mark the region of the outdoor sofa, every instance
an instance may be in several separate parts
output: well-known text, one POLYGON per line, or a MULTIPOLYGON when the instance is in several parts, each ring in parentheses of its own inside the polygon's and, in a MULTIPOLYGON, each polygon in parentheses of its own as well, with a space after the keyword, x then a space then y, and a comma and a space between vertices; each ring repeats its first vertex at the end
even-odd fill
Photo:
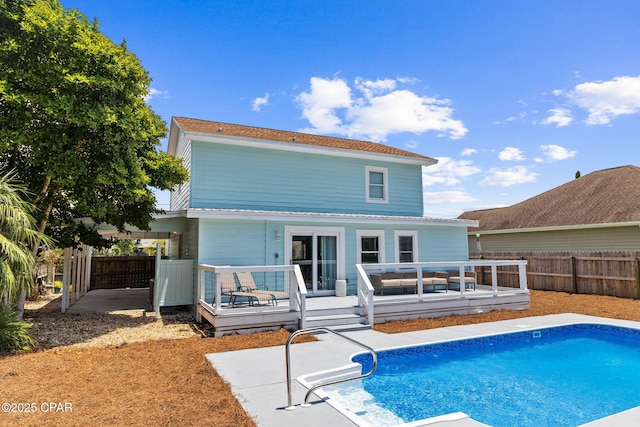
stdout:
MULTIPOLYGON (((416 272, 407 272, 403 273, 372 273, 370 276, 371 283, 375 290, 380 290, 380 295, 384 295, 384 290, 392 288, 403 288, 406 293, 408 289, 413 288, 415 294, 417 291, 418 282, 416 272)), ((456 287, 459 289, 460 283, 459 270, 448 272, 443 271, 427 272, 423 272, 423 288, 425 292, 429 286, 433 291, 442 290, 446 291, 456 287)), ((476 278, 475 272, 470 271, 465 273, 465 289, 471 289, 475 290, 476 278)))

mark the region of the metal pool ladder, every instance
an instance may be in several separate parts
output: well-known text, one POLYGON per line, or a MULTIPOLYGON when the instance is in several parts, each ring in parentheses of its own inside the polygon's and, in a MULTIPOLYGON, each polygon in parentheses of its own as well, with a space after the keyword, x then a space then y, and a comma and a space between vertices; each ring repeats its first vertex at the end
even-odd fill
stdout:
POLYGON ((292 410, 296 408, 292 405, 291 374, 290 351, 290 345, 297 336, 304 334, 309 334, 322 331, 327 332, 363 348, 372 354, 373 361, 372 367, 367 373, 351 378, 342 379, 319 384, 317 384, 309 389, 305 396, 304 400, 303 407, 310 406, 308 401, 312 393, 319 388, 367 377, 373 374, 377 367, 377 353, 370 347, 360 342, 346 336, 326 327, 314 327, 312 328, 301 329, 292 333, 288 339, 286 345, 286 367, 287 383, 288 403, 287 410, 292 410))

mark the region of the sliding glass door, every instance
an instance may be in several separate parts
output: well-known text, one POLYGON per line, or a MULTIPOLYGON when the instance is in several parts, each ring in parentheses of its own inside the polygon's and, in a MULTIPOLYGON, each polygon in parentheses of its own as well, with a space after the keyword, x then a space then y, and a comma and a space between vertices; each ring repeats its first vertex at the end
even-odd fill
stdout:
POLYGON ((313 291, 325 290, 335 292, 335 281, 337 277, 337 236, 328 236, 316 235, 317 243, 316 269, 317 289, 313 291))
POLYGON ((340 252, 341 230, 330 228, 314 228, 292 227, 287 234, 286 244, 291 248, 287 251, 290 255, 289 263, 299 265, 309 293, 315 295, 330 295, 335 294, 335 282, 344 272, 343 262, 339 256, 340 252))

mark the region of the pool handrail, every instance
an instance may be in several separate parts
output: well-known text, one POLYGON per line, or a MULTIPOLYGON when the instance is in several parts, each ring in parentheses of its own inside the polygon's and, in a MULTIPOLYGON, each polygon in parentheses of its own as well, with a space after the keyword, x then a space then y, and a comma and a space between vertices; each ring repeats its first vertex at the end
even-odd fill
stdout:
POLYGON ((351 378, 345 378, 338 380, 317 384, 311 387, 305 395, 304 402, 301 406, 305 407, 309 406, 308 400, 312 393, 319 388, 324 387, 358 379, 366 378, 374 373, 377 367, 377 354, 375 350, 368 346, 358 341, 346 336, 326 327, 314 327, 312 328, 300 329, 291 334, 286 343, 285 349, 286 353, 285 357, 286 365, 288 403, 287 410, 291 410, 295 409, 292 403, 291 380, 290 345, 298 335, 307 334, 323 331, 348 341, 363 348, 371 353, 373 360, 372 367, 367 373, 351 378))

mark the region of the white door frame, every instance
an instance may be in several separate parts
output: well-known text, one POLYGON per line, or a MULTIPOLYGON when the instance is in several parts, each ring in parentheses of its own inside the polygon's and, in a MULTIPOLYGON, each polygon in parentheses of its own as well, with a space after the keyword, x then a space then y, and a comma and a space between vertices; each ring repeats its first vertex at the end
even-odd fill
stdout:
MULTIPOLYGON (((336 237, 336 267, 337 275, 336 279, 345 279, 345 227, 304 226, 291 226, 285 225, 284 230, 285 239, 284 244, 285 264, 292 264, 292 238, 297 235, 304 236, 310 236, 314 238, 313 258, 314 278, 318 272, 315 271, 316 265, 316 261, 317 252, 315 246, 318 236, 332 236, 336 237)), ((316 295, 335 295, 335 289, 331 290, 317 290, 317 280, 312 280, 313 284, 311 294, 316 295)))

